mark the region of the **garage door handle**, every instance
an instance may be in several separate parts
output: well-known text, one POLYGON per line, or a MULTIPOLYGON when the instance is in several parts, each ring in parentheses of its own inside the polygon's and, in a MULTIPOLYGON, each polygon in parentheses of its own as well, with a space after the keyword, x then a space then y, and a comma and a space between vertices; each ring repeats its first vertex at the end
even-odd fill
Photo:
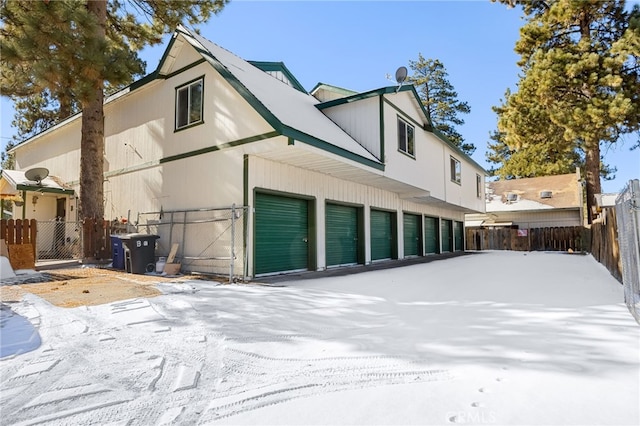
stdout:
POLYGON ((308 238, 306 237, 305 237, 301 240, 306 243, 308 242, 308 238))

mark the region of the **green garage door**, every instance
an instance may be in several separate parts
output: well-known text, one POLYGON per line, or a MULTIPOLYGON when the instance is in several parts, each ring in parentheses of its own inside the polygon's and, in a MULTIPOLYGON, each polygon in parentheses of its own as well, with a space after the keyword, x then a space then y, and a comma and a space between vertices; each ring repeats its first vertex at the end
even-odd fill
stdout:
POLYGON ((424 225, 425 227, 425 253, 430 254, 436 254, 440 252, 439 241, 439 233, 438 218, 432 217, 425 217, 424 225))
POLYGON ((422 254, 421 226, 421 217, 417 215, 404 213, 403 218, 404 253, 404 257, 413 256, 417 256, 422 254))
POLYGON ((463 249, 463 238, 464 226, 462 222, 456 221, 452 224, 454 224, 454 251, 462 251, 463 249))
POLYGON ((308 216, 309 208, 307 200, 260 193, 255 196, 255 274, 291 271, 308 269, 309 248, 308 243, 308 216))
POLYGON ((347 206, 332 204, 326 204, 326 256, 327 266, 354 264, 358 263, 358 211, 356 207, 347 206))
POLYGON ((386 259, 391 259, 393 256, 393 248, 394 238, 393 231, 395 227, 393 225, 393 214, 390 212, 375 210, 371 210, 371 257, 372 261, 386 259))
POLYGON ((451 252, 453 248, 452 221, 450 220, 442 219, 441 222, 442 247, 442 252, 451 252))

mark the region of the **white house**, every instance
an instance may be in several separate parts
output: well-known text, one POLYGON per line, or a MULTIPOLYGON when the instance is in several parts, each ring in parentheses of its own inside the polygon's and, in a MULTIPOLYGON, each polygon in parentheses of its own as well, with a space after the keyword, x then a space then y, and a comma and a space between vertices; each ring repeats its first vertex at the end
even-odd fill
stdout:
MULTIPOLYGON (((281 62, 249 62, 184 28, 177 29, 156 71, 105 100, 105 213, 107 218, 136 217, 137 213, 237 206, 250 206, 246 229, 237 230, 245 238, 241 250, 246 250, 247 270, 237 261, 234 272, 250 276, 299 270, 321 270, 334 266, 360 264, 463 249, 463 223, 465 213, 485 212, 484 169, 433 130, 413 86, 385 87, 360 94, 321 83, 309 95, 281 62)), ((80 116, 74 116, 13 148, 18 171, 44 166, 78 192, 80 149, 80 116)), ((184 241, 184 256, 196 250, 214 236, 201 234, 184 241)), ((196 266, 202 272, 225 272, 203 264, 196 266)))

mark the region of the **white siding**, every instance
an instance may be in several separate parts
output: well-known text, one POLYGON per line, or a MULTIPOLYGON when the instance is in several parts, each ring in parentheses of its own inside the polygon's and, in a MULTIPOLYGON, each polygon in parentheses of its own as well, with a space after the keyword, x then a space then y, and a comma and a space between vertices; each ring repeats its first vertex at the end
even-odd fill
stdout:
POLYGON ((381 160, 380 153, 380 138, 379 105, 380 99, 377 97, 360 100, 356 102, 345 104, 323 109, 324 113, 347 133, 377 158, 381 160))

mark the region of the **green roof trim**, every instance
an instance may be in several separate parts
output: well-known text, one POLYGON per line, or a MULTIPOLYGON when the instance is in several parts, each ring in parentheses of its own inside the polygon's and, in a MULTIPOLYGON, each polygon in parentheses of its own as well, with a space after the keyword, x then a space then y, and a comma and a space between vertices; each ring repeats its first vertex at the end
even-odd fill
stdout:
POLYGON ((274 71, 278 71, 283 73, 287 78, 296 90, 298 90, 308 95, 308 93, 301 84, 290 71, 283 62, 275 62, 253 61, 246 61, 249 63, 265 72, 274 71))
POLYGON ((321 110, 327 108, 348 103, 353 102, 381 95, 407 91, 412 89, 413 86, 406 85, 399 88, 392 86, 380 88, 365 92, 359 93, 354 94, 346 97, 334 100, 323 102, 316 105, 317 108, 321 110))

